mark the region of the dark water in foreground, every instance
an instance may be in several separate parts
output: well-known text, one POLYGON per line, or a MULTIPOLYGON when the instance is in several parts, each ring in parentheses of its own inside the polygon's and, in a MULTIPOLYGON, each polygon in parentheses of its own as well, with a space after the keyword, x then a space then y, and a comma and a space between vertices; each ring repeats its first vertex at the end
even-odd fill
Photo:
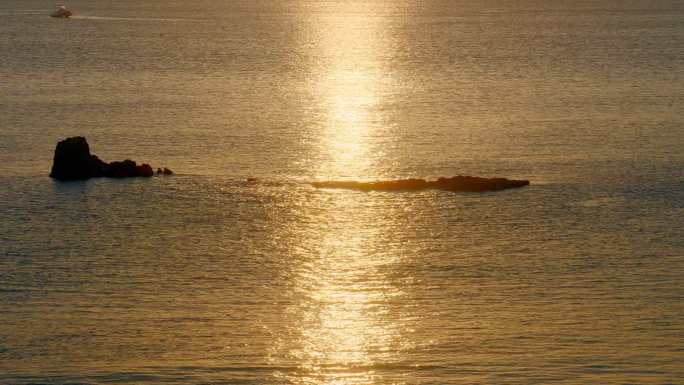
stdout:
POLYGON ((581 2, 370 1, 362 2, 257 1, 246 4, 208 0, 195 2, 73 1, 68 4, 77 14, 71 21, 46 18, 51 3, 11 0, 0 3, 0 383, 5 384, 163 384, 678 384, 684 382, 684 152, 684 6, 669 1, 581 2), (57 183, 47 178, 55 142, 70 135, 87 135, 93 151, 105 160, 132 158, 177 170, 176 177, 57 183), (367 180, 448 176, 460 174, 531 179, 531 187, 481 195, 432 191, 397 193, 315 189, 306 183, 315 180, 367 180))

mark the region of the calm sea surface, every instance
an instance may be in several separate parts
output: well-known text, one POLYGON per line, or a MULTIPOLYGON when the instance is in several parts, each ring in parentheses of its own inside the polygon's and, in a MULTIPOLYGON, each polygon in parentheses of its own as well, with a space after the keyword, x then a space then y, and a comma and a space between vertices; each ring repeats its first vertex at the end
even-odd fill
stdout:
POLYGON ((49 19, 52 1, 4 0, 0 2, 0 384, 684 384, 684 3, 680 1, 400 1, 71 0, 68 5, 76 14, 71 20, 49 19), (87 136, 93 152, 106 160, 133 159, 176 170, 176 177, 59 183, 47 178, 56 141, 75 135, 87 136), (307 182, 322 180, 365 180, 450 176, 460 174, 531 179, 530 187, 494 193, 464 194, 435 191, 392 193, 313 189, 307 182))

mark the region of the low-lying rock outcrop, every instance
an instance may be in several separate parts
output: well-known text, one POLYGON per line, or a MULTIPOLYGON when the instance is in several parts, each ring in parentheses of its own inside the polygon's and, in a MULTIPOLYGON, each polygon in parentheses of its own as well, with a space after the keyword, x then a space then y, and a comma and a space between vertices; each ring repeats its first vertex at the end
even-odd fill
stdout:
MULTIPOLYGON (((116 161, 109 163, 103 161, 95 155, 90 153, 89 146, 85 138, 80 136, 65 139, 59 142, 56 147, 50 177, 63 181, 74 180, 82 180, 99 177, 121 178, 134 177, 150 177, 154 175, 153 168, 148 164, 143 163, 139 165, 134 161, 127 159, 123 161, 116 161)), ((173 173, 168 169, 164 168, 163 174, 169 175, 173 173)))
POLYGON ((173 175, 173 172, 169 169, 165 167, 163 168, 157 168, 156 173, 158 175, 173 175))
POLYGON ((427 181, 423 179, 406 179, 385 181, 369 182, 345 181, 329 181, 315 182, 311 183, 315 188, 321 188, 347 189, 365 191, 413 191, 429 189, 435 189, 456 192, 478 192, 495 191, 526 186, 531 183, 527 180, 512 180, 504 178, 488 178, 469 176, 455 176, 450 178, 440 178, 434 181, 427 181))

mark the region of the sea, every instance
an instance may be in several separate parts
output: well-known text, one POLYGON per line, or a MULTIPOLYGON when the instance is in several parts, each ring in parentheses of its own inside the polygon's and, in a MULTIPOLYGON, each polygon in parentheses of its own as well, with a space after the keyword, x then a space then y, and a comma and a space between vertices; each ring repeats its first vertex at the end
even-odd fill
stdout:
POLYGON ((52 19, 53 0, 1 0, 0 5, 0 385, 209 384, 389 385, 394 384, 684 384, 684 2, 677 0, 327 0, 68 0, 71 19, 52 19), (174 170, 175 176, 59 182, 48 177, 57 141, 74 136, 86 136, 92 152, 107 161, 128 159, 174 170), (498 192, 460 193, 441 191, 369 192, 313 188, 314 181, 372 181, 448 177, 458 175, 528 179, 530 186, 498 192))

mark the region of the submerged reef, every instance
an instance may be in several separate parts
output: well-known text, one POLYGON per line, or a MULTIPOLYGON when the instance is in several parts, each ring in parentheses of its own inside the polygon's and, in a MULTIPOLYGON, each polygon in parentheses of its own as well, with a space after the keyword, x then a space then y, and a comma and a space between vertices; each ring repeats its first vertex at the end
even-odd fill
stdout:
POLYGON ((385 181, 368 182, 346 181, 332 181, 312 182, 311 185, 317 188, 347 189, 363 191, 414 191, 430 189, 434 189, 455 192, 478 192, 495 191, 526 186, 531 183, 527 180, 512 180, 504 178, 487 178, 471 176, 456 176, 449 178, 440 178, 434 181, 427 181, 423 179, 405 179, 385 181))
MULTIPOLYGON (((109 163, 103 161, 93 154, 91 154, 87 140, 83 137, 78 136, 65 139, 59 142, 56 147, 50 177, 54 178, 61 181, 78 180, 84 180, 99 177, 119 178, 136 177, 150 177, 154 175, 154 171, 150 165, 145 163, 138 165, 135 161, 127 159, 123 161, 116 161, 109 163)), ((171 170, 164 168, 163 174, 168 175, 172 174, 171 170)))

